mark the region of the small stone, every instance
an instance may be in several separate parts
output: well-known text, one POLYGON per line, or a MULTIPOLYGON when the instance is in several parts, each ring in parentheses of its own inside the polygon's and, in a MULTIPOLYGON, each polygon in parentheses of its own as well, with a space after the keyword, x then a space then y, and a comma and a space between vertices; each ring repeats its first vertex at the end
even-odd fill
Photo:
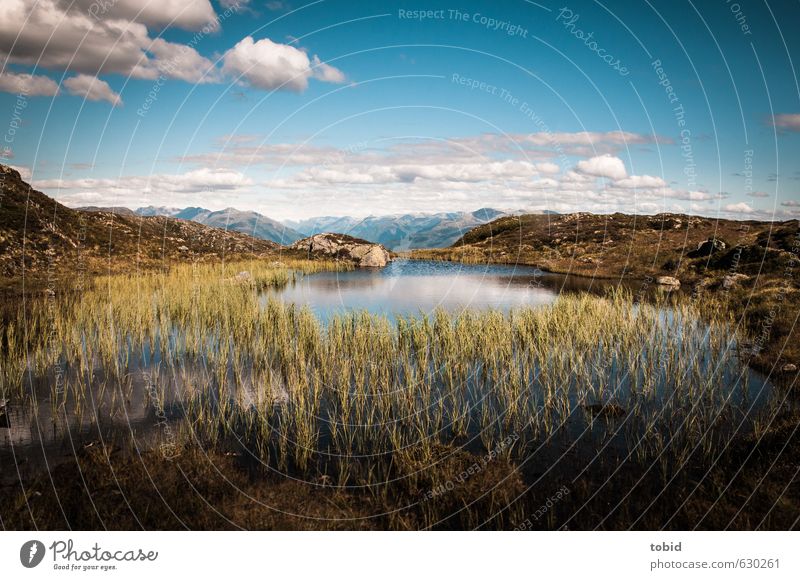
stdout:
POLYGON ((678 287, 682 284, 677 278, 669 276, 659 276, 656 281, 659 285, 678 287))
POLYGON ((791 363, 787 363, 782 366, 781 369, 782 372, 787 373, 797 372, 797 365, 791 363))
POLYGON ((729 289, 741 282, 749 279, 750 277, 747 275, 738 273, 728 275, 723 278, 722 285, 724 289, 729 289))

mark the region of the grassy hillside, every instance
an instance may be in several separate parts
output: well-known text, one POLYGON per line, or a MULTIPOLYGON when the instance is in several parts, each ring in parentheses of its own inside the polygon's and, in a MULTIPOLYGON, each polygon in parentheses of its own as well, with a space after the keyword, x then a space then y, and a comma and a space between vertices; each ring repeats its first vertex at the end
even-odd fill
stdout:
POLYGON ((453 260, 517 263, 535 265, 547 271, 610 278, 623 276, 642 279, 665 275, 677 277, 685 283, 701 279, 708 269, 727 269, 732 265, 734 255, 741 252, 738 272, 756 274, 762 261, 771 271, 786 266, 792 234, 798 227, 797 220, 780 223, 722 220, 676 214, 661 214, 654 216, 640 216, 620 214, 606 215, 577 213, 564 215, 531 215, 504 217, 471 230, 449 248, 416 253, 416 257, 430 257, 453 260), (708 245, 704 251, 699 246, 709 240, 716 240, 715 247, 708 245))
POLYGON ((24 278, 28 282, 39 282, 56 277, 67 283, 85 274, 129 271, 133 267, 150 268, 176 262, 248 258, 274 254, 281 247, 273 242, 192 222, 164 217, 147 217, 99 211, 78 211, 69 208, 33 188, 21 178, 18 172, 0 164, 0 280, 6 285, 18 283, 24 278))

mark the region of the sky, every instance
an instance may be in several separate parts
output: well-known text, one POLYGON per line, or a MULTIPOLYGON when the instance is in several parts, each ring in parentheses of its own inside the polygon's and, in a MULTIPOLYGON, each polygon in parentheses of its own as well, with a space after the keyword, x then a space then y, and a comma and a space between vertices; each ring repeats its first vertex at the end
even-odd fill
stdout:
POLYGON ((792 32, 800 18, 800 2, 682 0, 443 2, 248 0, 2 0, 0 7, 0 161, 16 168, 38 189, 70 206, 159 206, 251 209, 276 219, 476 210, 485 206, 505 210, 649 214, 682 212, 727 218, 788 219, 800 217, 800 38, 792 32))

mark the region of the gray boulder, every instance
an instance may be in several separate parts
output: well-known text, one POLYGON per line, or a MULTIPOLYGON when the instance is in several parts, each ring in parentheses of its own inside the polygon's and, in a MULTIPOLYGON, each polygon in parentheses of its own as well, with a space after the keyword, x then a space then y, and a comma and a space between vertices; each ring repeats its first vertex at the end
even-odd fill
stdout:
POLYGON ((383 267, 391 261, 392 255, 381 245, 347 235, 335 233, 323 233, 311 236, 293 243, 290 248, 307 252, 311 257, 315 256, 330 257, 351 262, 360 267, 383 267))

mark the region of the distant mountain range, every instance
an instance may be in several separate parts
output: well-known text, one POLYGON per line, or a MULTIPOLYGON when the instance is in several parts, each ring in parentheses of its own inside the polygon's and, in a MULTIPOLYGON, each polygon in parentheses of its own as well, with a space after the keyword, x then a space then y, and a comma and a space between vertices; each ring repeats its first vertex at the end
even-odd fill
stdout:
POLYGON ((213 211, 198 207, 179 208, 148 206, 132 210, 125 208, 110 208, 90 207, 78 208, 85 211, 112 211, 119 215, 137 215, 145 217, 163 216, 190 221, 209 226, 250 235, 254 237, 271 241, 284 245, 289 245, 305 236, 273 219, 253 211, 245 211, 229 208, 217 211, 213 211))
POLYGON ((482 208, 471 212, 448 212, 429 214, 420 213, 382 216, 370 216, 365 218, 341 217, 320 217, 297 221, 286 221, 285 224, 307 236, 324 232, 339 232, 381 244, 394 251, 413 249, 441 248, 450 246, 473 228, 487 223, 500 217, 516 214, 520 212, 506 212, 490 208, 482 208))
POLYGON ((414 213, 357 218, 349 216, 325 216, 296 221, 287 220, 282 223, 256 212, 238 210, 234 208, 213 211, 198 207, 179 208, 149 206, 136 209, 87 207, 79 209, 90 211, 112 211, 120 215, 164 216, 196 222, 201 224, 243 233, 285 245, 314 234, 331 232, 344 234, 381 244, 392 251, 449 247, 471 229, 505 216, 518 214, 523 212, 510 212, 489 208, 483 208, 470 212, 414 213))

